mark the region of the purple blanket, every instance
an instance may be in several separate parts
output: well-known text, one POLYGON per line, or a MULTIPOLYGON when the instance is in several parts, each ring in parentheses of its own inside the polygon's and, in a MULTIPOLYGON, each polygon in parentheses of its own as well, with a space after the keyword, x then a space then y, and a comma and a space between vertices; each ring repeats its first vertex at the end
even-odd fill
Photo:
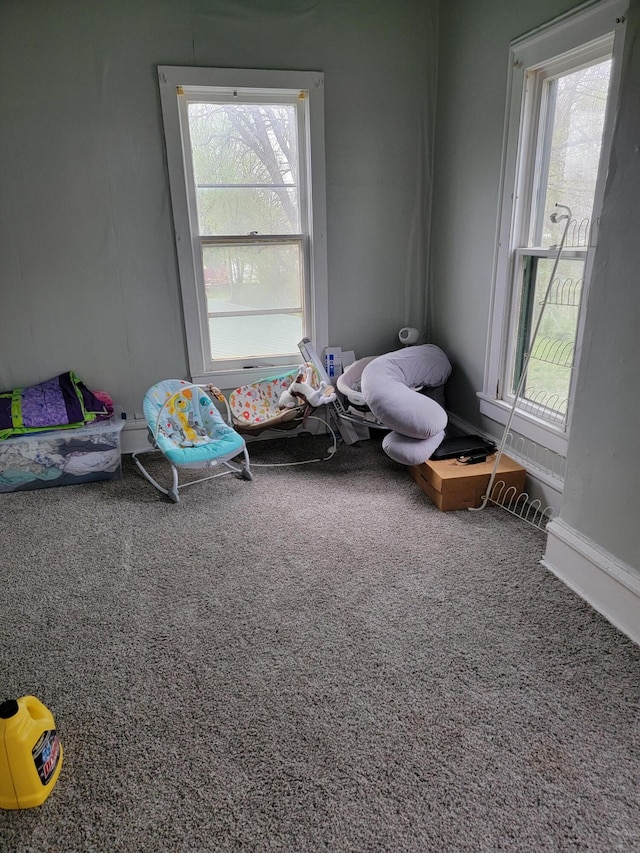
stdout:
POLYGON ((14 435, 56 429, 78 427, 99 419, 109 418, 113 410, 107 403, 102 401, 72 372, 68 372, 36 385, 0 393, 0 441, 14 435))

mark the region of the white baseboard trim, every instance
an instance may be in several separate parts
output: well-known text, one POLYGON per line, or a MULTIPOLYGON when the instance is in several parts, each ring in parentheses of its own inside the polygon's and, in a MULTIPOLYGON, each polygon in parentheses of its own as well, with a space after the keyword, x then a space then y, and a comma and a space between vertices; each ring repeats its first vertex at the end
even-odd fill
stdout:
POLYGON ((640 574, 601 548, 560 519, 552 519, 547 526, 547 545, 542 564, 634 642, 640 645, 640 574))

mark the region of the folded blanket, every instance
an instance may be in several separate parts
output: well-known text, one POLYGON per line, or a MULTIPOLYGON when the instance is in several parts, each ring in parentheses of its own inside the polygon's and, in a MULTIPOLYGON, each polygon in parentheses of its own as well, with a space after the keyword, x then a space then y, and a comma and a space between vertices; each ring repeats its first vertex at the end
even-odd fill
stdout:
POLYGON ((68 372, 36 385, 0 393, 0 441, 15 435, 58 429, 78 427, 97 420, 109 418, 113 412, 113 406, 106 400, 102 400, 91 391, 86 386, 73 372, 68 372))

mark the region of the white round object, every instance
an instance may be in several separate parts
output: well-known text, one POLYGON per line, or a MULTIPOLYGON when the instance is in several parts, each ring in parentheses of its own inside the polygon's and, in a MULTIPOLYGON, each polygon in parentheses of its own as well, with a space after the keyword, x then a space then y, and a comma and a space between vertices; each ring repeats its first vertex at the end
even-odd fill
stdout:
POLYGON ((419 331, 412 327, 403 327, 399 332, 398 336, 401 344, 405 346, 412 345, 416 344, 419 338, 419 331))

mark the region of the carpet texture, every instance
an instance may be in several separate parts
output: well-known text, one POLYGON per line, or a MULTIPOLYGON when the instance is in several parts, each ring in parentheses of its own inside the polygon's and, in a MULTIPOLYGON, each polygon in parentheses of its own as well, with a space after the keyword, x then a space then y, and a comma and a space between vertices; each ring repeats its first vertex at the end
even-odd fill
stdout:
MULTIPOLYGON (((126 460, 122 480, 13 494, 0 498, 1 572, 0 630, 1 698, 35 694, 53 711, 66 755, 59 781, 44 805, 34 810, 0 812, 0 850, 5 851, 447 851, 640 851, 640 712, 640 650, 540 566, 545 535, 498 509, 441 513, 374 441, 343 448, 329 462, 296 467, 256 467, 253 483, 226 477, 185 490, 178 505, 169 504, 126 460)), ((253 463, 289 461, 323 453, 328 441, 315 437, 252 444, 253 463)), ((167 470, 161 459, 149 457, 155 474, 167 470)))

